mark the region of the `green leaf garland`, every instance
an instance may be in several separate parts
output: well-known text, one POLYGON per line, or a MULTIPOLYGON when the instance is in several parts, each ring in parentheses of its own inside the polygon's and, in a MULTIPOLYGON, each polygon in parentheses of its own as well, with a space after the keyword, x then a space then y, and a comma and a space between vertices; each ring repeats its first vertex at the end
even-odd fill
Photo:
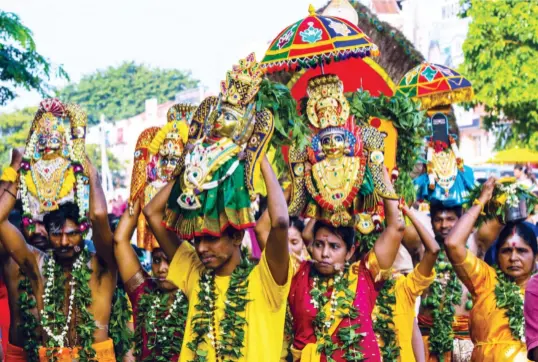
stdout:
POLYGON ((433 324, 429 337, 429 349, 431 354, 441 357, 447 352, 452 351, 453 347, 454 334, 452 326, 457 306, 461 305, 462 295, 462 286, 452 266, 447 260, 444 249, 442 249, 435 265, 436 277, 430 288, 431 294, 422 300, 422 305, 427 308, 431 309, 433 324), (446 286, 443 286, 442 279, 446 280, 446 286))
POLYGON ((195 355, 193 362, 207 362, 208 351, 201 348, 201 344, 205 342, 206 336, 210 338, 218 360, 231 361, 237 360, 243 357, 245 330, 248 324, 244 315, 247 304, 251 301, 246 298, 249 282, 248 278, 254 266, 248 259, 244 258, 231 274, 229 287, 226 293, 224 316, 219 325, 220 335, 216 335, 215 317, 214 312, 216 308, 214 304, 216 300, 215 289, 215 275, 213 271, 207 271, 201 276, 198 297, 198 302, 195 306, 196 313, 192 319, 192 329, 195 335, 194 339, 186 344, 195 355))
POLYGON ((135 333, 135 356, 140 357, 142 352, 143 336, 143 330, 147 331, 148 341, 147 347, 151 352, 149 356, 145 357, 142 361, 153 361, 166 362, 171 361, 173 356, 180 354, 183 341, 188 308, 188 302, 185 295, 179 290, 175 293, 164 293, 157 289, 146 288, 138 303, 138 309, 136 318, 137 322, 135 333), (181 298, 178 309, 170 310, 170 304, 173 304, 177 298, 181 298))
MULTIPOLYGON (((95 357, 96 351, 92 348, 96 326, 93 316, 88 310, 92 303, 91 291, 89 284, 93 270, 88 265, 91 259, 91 253, 87 249, 83 249, 81 257, 82 267, 78 270, 73 269, 72 276, 76 283, 77 287, 74 291, 74 307, 78 312, 81 317, 81 321, 76 326, 76 332, 81 345, 79 352, 79 361, 83 362, 96 361, 95 357)), ((48 326, 53 330, 60 330, 66 323, 66 317, 63 312, 65 297, 66 278, 60 265, 55 262, 53 268, 54 283, 51 293, 52 302, 44 306, 43 312, 48 314, 47 322, 42 318, 41 322, 44 327, 48 326)), ((53 349, 61 347, 51 338, 47 338, 45 345, 48 348, 47 355, 52 360, 56 360, 53 349)), ((49 264, 46 260, 44 275, 48 275, 49 264)), ((49 258, 54 257, 49 254, 49 258)))
POLYGON ((339 318, 353 320, 358 317, 358 311, 354 305, 355 295, 349 288, 351 283, 346 276, 350 268, 346 266, 344 272, 335 276, 332 294, 330 299, 326 296, 330 279, 320 277, 316 271, 312 269, 314 284, 310 292, 312 303, 317 310, 313 324, 316 338, 318 345, 317 352, 326 356, 327 362, 336 362, 331 356, 336 350, 340 350, 344 351, 344 357, 346 361, 364 361, 365 357, 360 350, 360 343, 363 338, 361 334, 355 331, 360 328, 360 323, 352 323, 349 327, 340 328, 337 335, 341 343, 340 345, 332 341, 332 336, 328 333, 330 326, 334 323, 335 315, 327 316, 323 307, 329 302, 334 305, 330 309, 337 313, 339 318), (335 297, 343 292, 345 297, 335 297))
POLYGON ((25 340, 23 348, 26 353, 28 362, 39 362, 38 351, 39 345, 36 331, 39 326, 38 320, 32 312, 33 309, 36 308, 36 302, 29 278, 21 271, 23 278, 18 285, 19 294, 18 303, 21 322, 20 328, 21 328, 25 340))
POLYGON ((123 288, 118 286, 115 291, 112 302, 113 306, 109 324, 109 335, 113 341, 115 354, 117 362, 123 361, 123 358, 131 348, 133 343, 133 334, 127 325, 132 315, 132 312, 128 305, 127 296, 123 288))
POLYGON ((396 297, 394 293, 395 279, 390 279, 386 281, 377 298, 376 303, 378 310, 377 314, 376 314, 373 327, 377 337, 383 341, 383 345, 380 349, 382 354, 382 358, 384 362, 395 362, 399 361, 400 351, 395 331, 394 314, 394 308, 396 301, 396 297))
POLYGON ((509 325, 513 338, 525 342, 524 325, 524 319, 523 308, 524 300, 520 288, 513 279, 504 274, 496 264, 495 268, 497 279, 497 283, 494 290, 497 308, 504 309, 505 315, 509 321, 509 325))

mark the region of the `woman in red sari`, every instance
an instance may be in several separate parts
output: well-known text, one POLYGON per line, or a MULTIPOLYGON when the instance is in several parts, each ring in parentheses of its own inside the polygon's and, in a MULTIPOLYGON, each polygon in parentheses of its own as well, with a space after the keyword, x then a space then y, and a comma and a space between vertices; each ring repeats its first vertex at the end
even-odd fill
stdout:
POLYGON ((312 260, 303 262, 293 278, 288 301, 293 318, 294 342, 292 349, 294 361, 308 362, 329 361, 381 361, 378 344, 374 333, 371 315, 377 295, 385 279, 390 277, 390 269, 396 256, 403 234, 403 229, 397 200, 384 200, 387 225, 370 252, 366 254, 356 263, 349 267, 349 262, 355 251, 355 234, 353 228, 341 227, 337 228, 317 222, 314 231, 314 241, 312 247, 312 260))

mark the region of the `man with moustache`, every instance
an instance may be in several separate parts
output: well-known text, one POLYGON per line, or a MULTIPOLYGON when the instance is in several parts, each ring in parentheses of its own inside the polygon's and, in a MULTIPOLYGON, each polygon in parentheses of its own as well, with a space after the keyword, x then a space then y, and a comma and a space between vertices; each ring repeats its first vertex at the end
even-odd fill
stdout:
MULTIPOLYGON (((92 353, 98 361, 115 361, 113 345, 108 335, 108 325, 111 309, 111 302, 116 284, 116 265, 113 256, 113 236, 108 223, 106 202, 96 169, 89 163, 90 205, 89 214, 93 232, 93 240, 98 254, 91 254, 84 249, 85 242, 82 236, 78 206, 72 203, 61 204, 59 209, 45 214, 43 222, 45 231, 49 234, 52 251, 48 257, 41 251, 27 244, 23 235, 7 218, 15 204, 18 186, 14 179, 4 187, 0 200, 0 240, 12 259, 24 274, 28 276, 33 297, 31 303, 35 326, 31 331, 26 325, 26 336, 15 333, 9 338, 14 347, 18 347, 11 358, 8 350, 7 361, 37 360, 36 347, 39 347, 39 361, 46 361, 54 357, 58 361, 70 361, 76 358, 87 361, 92 353), (47 304, 56 296, 47 296, 46 291, 54 281, 44 275, 46 265, 64 276, 66 281, 61 287, 64 291, 63 305, 47 304), (80 278, 87 278, 90 295, 81 297, 79 292, 87 286, 81 284, 73 288, 71 282, 76 283, 77 263, 80 278), (48 315, 52 327, 48 331, 37 327, 44 324, 43 315, 48 315), (83 324, 93 331, 93 335, 84 338, 85 331, 78 328, 83 324), (81 306, 81 299, 90 299, 87 308, 81 306), (88 263, 81 262, 83 253, 88 253, 88 263), (69 306, 71 298, 74 302, 72 319, 69 306), (59 344, 61 348, 47 348, 59 344), (63 318, 56 320, 59 314, 63 314, 63 318), (82 321, 90 319, 90 324, 82 321), (59 330, 63 332, 54 334, 59 330)), ((20 165, 20 157, 14 158, 13 169, 18 172, 20 165)), ((12 323, 17 326, 25 326, 18 323, 12 323)))
MULTIPOLYGON (((24 291, 23 286, 29 283, 28 276, 24 274, 19 266, 10 256, 8 252, 0 241, 0 260, 1 270, 6 286, 9 305, 10 321, 9 334, 3 335, 3 338, 9 342, 5 351, 7 361, 26 361, 26 355, 24 348, 27 338, 22 327, 23 321, 21 314, 19 299, 24 291)), ((29 227, 20 223, 20 228, 25 240, 28 244, 28 248, 35 257, 39 265, 42 265, 43 257, 43 253, 49 246, 48 235, 42 221, 34 220, 35 229, 31 231, 29 227)), ((15 148, 12 152, 12 159, 10 167, 6 168, 0 182, 0 193, 4 193, 4 190, 9 188, 13 180, 10 174, 17 173, 22 157, 22 153, 15 148)), ((0 209, 0 219, 4 220, 8 217, 11 208, 5 207, 0 209)), ((15 199, 13 198, 9 202, 15 204, 15 199)), ((20 209, 20 203, 17 204, 16 209, 20 209)), ((36 309, 34 315, 37 317, 36 309)))

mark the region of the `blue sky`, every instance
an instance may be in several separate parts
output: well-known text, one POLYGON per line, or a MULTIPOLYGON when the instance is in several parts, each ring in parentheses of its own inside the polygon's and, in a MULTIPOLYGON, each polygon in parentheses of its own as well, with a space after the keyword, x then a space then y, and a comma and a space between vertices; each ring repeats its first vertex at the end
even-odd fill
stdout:
MULTIPOLYGON (((216 90, 227 69, 240 58, 255 50, 260 57, 269 43, 284 27, 308 15, 308 6, 311 2, 316 7, 326 4, 327 0, 212 0, 206 1, 164 0, 2 0, 2 10, 17 13, 24 24, 32 30, 39 51, 54 63, 63 65, 75 82, 83 75, 129 59, 154 66, 191 70, 194 77, 200 79, 204 85, 216 90)), ((39 103, 40 97, 36 94, 20 91, 20 97, 0 110, 3 112, 39 103)), ((63 84, 56 81, 55 85, 63 84)))

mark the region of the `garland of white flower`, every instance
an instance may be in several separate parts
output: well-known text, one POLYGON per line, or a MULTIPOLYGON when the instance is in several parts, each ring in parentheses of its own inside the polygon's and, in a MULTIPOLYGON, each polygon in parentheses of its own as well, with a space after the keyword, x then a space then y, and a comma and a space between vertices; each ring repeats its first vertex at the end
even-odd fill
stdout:
POLYGON ((340 350, 344 351, 344 360, 349 361, 361 361, 365 360, 364 354, 360 350, 360 343, 364 336, 356 332, 360 327, 360 323, 351 323, 348 327, 340 328, 338 334, 341 344, 333 343, 329 330, 335 321, 337 311, 342 319, 349 319, 350 322, 358 318, 358 311, 354 305, 355 294, 349 288, 350 283, 345 276, 349 269, 347 264, 343 271, 340 271, 334 278, 334 283, 330 298, 326 298, 328 279, 321 283, 318 273, 313 269, 313 285, 310 291, 311 302, 317 310, 313 324, 318 345, 317 352, 325 355, 329 362, 334 360, 331 356, 336 350, 340 350), (326 315, 323 307, 330 301, 330 316, 326 315), (344 297, 339 299, 339 296, 343 291, 344 297))
POLYGON ((151 352, 149 356, 145 357, 143 361, 170 361, 173 356, 180 353, 184 335, 185 325, 188 308, 188 303, 185 296, 180 289, 174 295, 174 300, 168 309, 168 303, 170 294, 162 292, 158 290, 152 291, 146 290, 139 303, 139 309, 137 315, 136 343, 135 352, 138 357, 141 357, 143 340, 142 335, 142 329, 145 328, 148 338, 147 347, 151 352), (166 315, 164 319, 161 316, 166 315))
MULTIPOLYGON (((81 314, 81 320, 76 326, 76 331, 80 338, 81 346, 79 361, 94 361, 95 351, 92 346, 94 333, 97 328, 92 314, 87 311, 92 302, 89 284, 92 271, 88 264, 90 257, 89 251, 85 248, 77 258, 72 269, 72 279, 69 283, 70 287, 70 293, 67 317, 63 314, 65 276, 60 265, 56 264, 52 252, 48 256, 43 273, 47 279, 44 292, 44 305, 41 314, 41 323, 47 336, 46 347, 53 348, 59 348, 61 354, 66 342, 73 311, 75 307, 81 314)), ((49 357, 54 360, 55 358, 53 350, 49 349, 47 352, 49 357)))

